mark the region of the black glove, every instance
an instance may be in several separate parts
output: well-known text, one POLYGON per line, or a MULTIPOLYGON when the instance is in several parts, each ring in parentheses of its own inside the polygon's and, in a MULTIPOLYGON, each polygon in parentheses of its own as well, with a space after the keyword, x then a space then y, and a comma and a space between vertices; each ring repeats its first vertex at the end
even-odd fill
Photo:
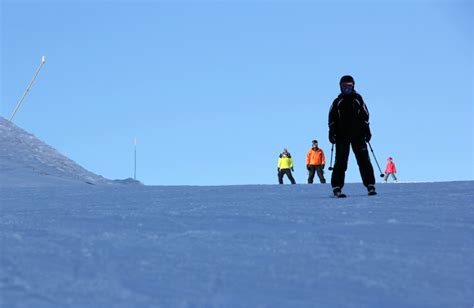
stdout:
POLYGON ((323 170, 325 168, 325 164, 324 164, 321 165, 323 170))
POLYGON ((292 167, 291 166, 291 171, 294 172, 294 168, 292 167))
POLYGON ((310 170, 311 169, 309 164, 308 165, 307 163, 306 168, 309 172, 310 170))
POLYGON ((329 130, 329 140, 331 144, 335 144, 336 142, 336 135, 334 131, 333 130, 329 130))
POLYGON ((366 143, 367 141, 367 143, 370 142, 372 136, 370 130, 367 130, 364 137, 366 143))

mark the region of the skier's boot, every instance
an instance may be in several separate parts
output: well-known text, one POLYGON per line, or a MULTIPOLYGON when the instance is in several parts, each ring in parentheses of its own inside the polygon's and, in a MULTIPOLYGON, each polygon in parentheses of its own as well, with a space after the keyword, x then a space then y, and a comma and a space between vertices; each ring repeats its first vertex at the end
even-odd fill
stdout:
POLYGON ((346 195, 342 193, 341 189, 338 187, 334 187, 333 190, 334 197, 339 198, 345 198, 346 196, 346 195))
POLYGON ((367 188, 369 197, 370 196, 375 195, 377 194, 375 190, 375 186, 373 185, 368 185, 367 188))

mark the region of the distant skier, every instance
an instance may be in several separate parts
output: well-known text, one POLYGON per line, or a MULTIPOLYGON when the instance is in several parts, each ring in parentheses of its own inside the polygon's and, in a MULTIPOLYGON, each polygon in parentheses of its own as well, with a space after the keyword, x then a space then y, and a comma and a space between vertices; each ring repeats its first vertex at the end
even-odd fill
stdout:
POLYGON ((392 157, 388 157, 387 159, 387 163, 385 171, 384 182, 385 183, 387 183, 387 178, 388 180, 389 175, 391 175, 395 183, 396 181, 397 183, 397 179, 395 175, 396 171, 396 167, 393 161, 393 159, 392 157))
POLYGON ((283 178, 285 174, 286 174, 292 184, 296 184, 295 180, 292 175, 292 171, 294 171, 293 166, 293 162, 291 156, 291 155, 286 148, 285 148, 281 154, 280 154, 278 162, 278 178, 279 184, 283 184, 283 178))
POLYGON ((356 158, 363 183, 368 191, 369 195, 376 195, 374 171, 370 160, 366 142, 370 142, 371 134, 369 124, 369 112, 360 94, 357 93, 354 88, 355 82, 352 76, 346 75, 340 79, 340 88, 341 92, 337 98, 332 103, 329 113, 329 141, 336 146, 335 163, 331 179, 331 183, 335 197, 346 197, 342 193, 342 189, 344 185, 348 159, 351 145, 356 158))
POLYGON ((308 184, 313 184, 314 177, 317 172, 321 184, 327 183, 324 177, 325 158, 323 150, 318 147, 318 141, 313 139, 312 144, 312 148, 308 150, 306 158, 306 167, 309 172, 308 179, 308 184))

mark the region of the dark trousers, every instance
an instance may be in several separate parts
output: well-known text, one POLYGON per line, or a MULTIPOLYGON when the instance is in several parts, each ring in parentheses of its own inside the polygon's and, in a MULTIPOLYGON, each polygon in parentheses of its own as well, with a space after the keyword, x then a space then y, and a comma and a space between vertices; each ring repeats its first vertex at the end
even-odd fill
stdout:
POLYGON ((386 182, 389 176, 390 174, 395 182, 396 180, 397 182, 397 179, 394 173, 393 173, 387 172, 389 173, 385 173, 384 180, 386 182))
POLYGON ((312 184, 315 176, 315 174, 317 174, 321 183, 323 184, 327 182, 326 181, 324 177, 324 172, 322 166, 323 165, 309 165, 309 167, 308 184, 312 184))
POLYGON ((336 147, 335 162, 331 180, 331 184, 333 188, 338 187, 342 189, 344 185, 345 177, 350 149, 351 145, 356 158, 359 169, 364 186, 373 185, 375 184, 375 179, 373 167, 370 161, 368 149, 364 140, 352 141, 345 140, 343 141, 336 141, 336 147))
POLYGON ((280 169, 280 171, 278 173, 278 178, 279 184, 283 184, 283 178, 285 174, 286 174, 292 184, 296 184, 295 179, 293 177, 290 169, 280 169))

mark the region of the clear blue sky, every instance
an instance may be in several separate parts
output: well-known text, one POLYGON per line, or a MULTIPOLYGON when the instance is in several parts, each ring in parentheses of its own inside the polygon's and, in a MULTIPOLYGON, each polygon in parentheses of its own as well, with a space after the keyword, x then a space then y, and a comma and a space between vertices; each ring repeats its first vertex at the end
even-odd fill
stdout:
MULTIPOLYGON (((109 178, 133 177, 133 138, 139 138, 137 178, 147 184, 166 185, 188 185, 269 184, 277 182, 276 171, 278 154, 286 146, 295 159, 295 177, 298 183, 306 183, 305 156, 312 139, 318 139, 329 161, 330 145, 327 139, 327 117, 330 105, 339 92, 338 80, 343 74, 352 74, 356 80, 356 88, 365 100, 371 114, 372 145, 383 170, 388 156, 394 157, 401 181, 473 180, 474 106, 474 40, 473 27, 474 7, 471 1, 254 1, 161 1, 131 2, 82 1, 63 4, 58 1, 1 1, 1 115, 8 119, 44 54, 47 61, 37 81, 16 117, 14 122, 91 171, 109 178)), ((347 182, 361 182, 352 153, 347 176, 347 182)))

